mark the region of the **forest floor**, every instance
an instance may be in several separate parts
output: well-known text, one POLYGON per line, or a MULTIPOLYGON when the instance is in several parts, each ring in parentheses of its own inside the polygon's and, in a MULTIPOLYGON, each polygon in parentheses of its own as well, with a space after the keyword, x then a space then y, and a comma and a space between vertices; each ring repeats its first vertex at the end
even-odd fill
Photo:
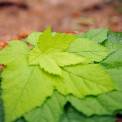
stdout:
POLYGON ((122 31, 122 10, 121 3, 115 2, 109 2, 112 1, 107 2, 105 2, 109 0, 56 0, 7 0, 0 0, 0 40, 9 40, 16 37, 18 34, 21 36, 25 35, 33 31, 40 31, 44 29, 45 27, 50 26, 52 27, 54 31, 69 32, 76 31, 80 32, 90 30, 88 29, 103 27, 112 29, 114 31, 122 31))

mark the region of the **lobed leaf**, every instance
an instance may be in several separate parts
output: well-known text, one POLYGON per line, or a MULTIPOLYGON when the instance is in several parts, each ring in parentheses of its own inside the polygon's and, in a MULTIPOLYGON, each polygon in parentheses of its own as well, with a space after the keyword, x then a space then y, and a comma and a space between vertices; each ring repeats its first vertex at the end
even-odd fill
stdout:
MULTIPOLYGON (((61 122, 75 121, 76 122, 90 122, 90 121, 94 122, 115 121, 112 116, 95 116, 98 115, 113 115, 114 112, 118 110, 122 110, 122 96, 121 98, 122 91, 121 72, 122 74, 121 55, 121 46, 117 45, 111 38, 110 41, 106 41, 106 32, 102 33, 104 37, 96 36, 103 45, 103 46, 97 42, 82 38, 75 41, 76 37, 72 35, 68 35, 59 33, 52 33, 49 28, 39 35, 37 34, 33 40, 31 36, 33 45, 36 40, 37 42, 36 47, 30 51, 27 45, 23 42, 12 41, 6 48, 0 51, 0 63, 7 65, 2 73, 2 99, 4 103, 5 117, 5 122, 10 122, 15 120, 24 115, 27 121, 34 122, 38 121, 43 122, 47 121, 54 122, 58 122, 61 116, 61 122), (79 112, 71 108, 67 110, 64 110, 64 105, 69 101, 79 112), (87 117, 78 112, 86 114, 87 116, 94 115, 93 117, 87 117), (118 89, 115 91, 115 84, 118 86, 118 89), (102 67, 98 62, 102 62, 102 67), (112 78, 115 83, 116 84, 112 83, 112 78), (57 90, 57 93, 52 91, 57 90), (114 45, 116 46, 110 46, 110 44, 114 45), (98 64, 94 64, 95 61, 98 64), (56 73, 60 76, 55 75, 56 73), (63 112, 65 112, 62 117, 63 112), (108 52, 107 47, 109 50, 108 52)), ((16 121, 24 121, 22 118, 16 121)))
POLYGON ((25 39, 26 41, 26 42, 30 43, 28 44, 36 45, 36 44, 40 37, 42 33, 40 32, 33 32, 25 39))
POLYGON ((41 35, 37 43, 38 46, 42 53, 50 52, 54 51, 58 52, 56 51, 63 51, 67 49, 70 43, 76 39, 77 37, 75 35, 60 33, 54 33, 54 35, 51 31, 51 29, 46 29, 41 35))
POLYGON ((114 116, 93 116, 89 117, 85 116, 79 112, 74 109, 70 107, 64 114, 62 117, 60 122, 116 122, 116 120, 114 116))
POLYGON ((80 64, 78 65, 66 67, 63 68, 63 72, 62 75, 63 79, 57 82, 55 82, 56 89, 61 93, 67 95, 70 93, 77 97, 81 98, 88 95, 96 95, 111 91, 111 90, 115 89, 115 87, 112 81, 110 76, 104 70, 99 64, 90 64, 84 65, 80 64))
POLYGON ((44 104, 40 107, 37 108, 30 112, 25 115, 26 120, 29 122, 46 122, 44 121, 51 122, 59 122, 61 114, 62 115, 64 111, 64 108, 63 110, 65 103, 66 105, 66 98, 57 92, 54 92, 52 96, 46 100, 44 104))
POLYGON ((103 46, 99 44, 96 43, 98 42, 90 41, 89 39, 83 38, 79 38, 81 39, 78 39, 72 43, 68 50, 68 52, 74 53, 87 58, 93 62, 94 61, 99 62, 105 58, 109 53, 107 49, 108 48, 106 48, 103 46))
POLYGON ((87 38, 94 41, 98 43, 100 43, 104 42, 107 38, 108 33, 108 29, 101 28, 99 29, 95 29, 89 30, 89 31, 82 34, 81 37, 87 38))
POLYGON ((30 53, 29 58, 29 64, 32 65, 40 65, 40 67, 49 73, 57 75, 61 75, 62 73, 61 67, 69 65, 73 65, 81 63, 84 64, 88 62, 84 57, 79 56, 72 53, 64 52, 57 52, 47 53, 45 54, 41 52, 38 48, 34 48, 30 53))
MULTIPOLYGON (((122 48, 120 46, 121 41, 116 41, 116 42, 112 40, 108 40, 108 43, 106 40, 105 46, 109 48, 110 49, 118 49, 115 52, 107 56, 107 57, 102 63, 102 65, 104 65, 107 71, 111 76, 113 80, 114 80, 118 87, 118 90, 116 91, 112 91, 112 92, 100 95, 99 95, 96 97, 90 96, 83 99, 78 99, 75 97, 71 96, 69 99, 72 104, 78 111, 82 112, 88 116, 96 114, 97 115, 111 115, 117 111, 122 110, 122 77, 122 59, 121 50, 122 48)), ((115 35, 116 37, 116 34, 115 35)))

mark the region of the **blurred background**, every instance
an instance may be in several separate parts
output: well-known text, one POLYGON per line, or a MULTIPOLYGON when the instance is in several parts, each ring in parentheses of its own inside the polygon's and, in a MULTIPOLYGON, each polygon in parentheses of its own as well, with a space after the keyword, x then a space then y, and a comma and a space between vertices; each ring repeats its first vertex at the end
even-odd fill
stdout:
POLYGON ((114 31, 122 31, 122 0, 0 0, 0 40, 4 40, 6 41, 12 39, 10 38, 15 38, 24 36, 33 31, 40 31, 44 29, 46 27, 50 25, 53 29, 54 31, 67 32, 79 32, 86 31, 93 28, 104 27, 110 28, 114 31))

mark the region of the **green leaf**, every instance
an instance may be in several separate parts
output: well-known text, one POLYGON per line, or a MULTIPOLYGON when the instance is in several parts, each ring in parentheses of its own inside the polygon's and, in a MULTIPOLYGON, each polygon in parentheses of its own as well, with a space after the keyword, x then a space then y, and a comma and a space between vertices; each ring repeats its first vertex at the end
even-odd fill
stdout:
POLYGON ((76 39, 77 37, 75 35, 60 33, 52 33, 50 29, 46 29, 41 35, 38 42, 37 43, 38 46, 42 53, 45 53, 54 51, 58 52, 56 51, 63 51, 67 49, 70 43, 76 39))
POLYGON ((1 95, 0 97, 0 122, 3 120, 3 108, 2 104, 1 95))
MULTIPOLYGON (((4 103, 5 117, 5 121, 10 122, 15 120, 24 115, 24 114, 36 109, 39 111, 37 112, 43 111, 43 106, 48 106, 44 102, 50 98, 52 100, 52 95, 54 90, 56 90, 63 95, 66 95, 65 98, 70 94, 79 100, 84 100, 86 96, 91 95, 95 95, 89 97, 93 97, 97 95, 111 91, 115 89, 115 85, 113 83, 111 78, 105 70, 100 64, 89 64, 89 60, 84 59, 87 58, 93 61, 97 61, 105 60, 108 53, 105 47, 100 45, 93 41, 85 40, 84 38, 83 43, 79 42, 73 50, 76 48, 84 48, 83 50, 85 54, 80 55, 76 53, 66 52, 68 47, 71 42, 75 43, 78 41, 73 42, 75 37, 73 35, 69 35, 63 34, 64 36, 60 33, 56 33, 52 34, 51 30, 47 30, 40 36, 35 48, 30 51, 29 47, 23 42, 12 41, 5 49, 0 50, 0 63, 7 65, 2 73, 2 99, 4 103), (86 53, 86 47, 92 51, 96 48, 98 52, 94 54, 86 53), (50 70, 49 72, 56 71, 56 73, 60 74, 60 70, 62 75, 58 76, 45 72, 45 69, 50 70), (91 45, 95 47, 90 46, 91 42, 95 43, 91 45), (81 47, 77 47, 82 43, 81 47), (41 67, 40 69, 39 64, 41 67), (39 50, 34 50, 37 49, 39 50), (31 51, 31 56, 30 54, 31 51)), ((71 98, 68 98, 69 102, 74 106, 80 111, 84 113, 86 110, 80 110, 72 103, 71 98)), ((54 119, 58 120, 59 116, 62 111, 58 110, 57 114, 55 113, 56 118, 54 119)), ((119 103, 118 107, 114 102, 111 102, 113 107, 113 104, 119 108, 121 108, 119 103)), ((94 110, 90 113, 85 113, 88 115, 94 114, 94 110)), ((117 77, 120 77, 113 75, 113 79, 117 77)), ((108 97, 105 102, 109 102, 108 97)), ((95 114, 99 114, 98 110, 95 114)), ((65 104, 62 102, 62 106, 65 104)), ((120 97, 118 93, 116 94, 120 97)), ((51 106, 54 108, 55 106, 51 106)), ((110 107, 111 108, 111 104, 110 107)))
POLYGON ((32 65, 40 65, 40 69, 41 68, 48 72, 49 73, 56 74, 57 75, 61 75, 61 70, 59 66, 57 64, 54 59, 53 59, 48 55, 46 55, 42 54, 38 48, 34 48, 30 53, 29 58, 29 64, 32 65))
POLYGON ((102 60, 109 54, 108 49, 103 46, 99 44, 96 43, 98 42, 90 41, 89 39, 81 38, 82 39, 78 39, 72 43, 68 50, 68 52, 74 53, 85 57, 91 60, 92 61, 100 62, 102 60))
POLYGON ((122 72, 122 67, 118 67, 120 68, 111 68, 107 69, 107 70, 112 77, 112 78, 115 82, 118 87, 118 90, 116 91, 112 91, 112 92, 100 95, 99 95, 96 97, 91 96, 87 97, 86 97, 83 99, 78 99, 75 97, 71 96, 69 99, 73 106, 79 111, 87 115, 88 116, 95 115, 93 114, 102 115, 111 115, 117 111, 120 110, 122 110, 122 74, 121 76, 122 72))
POLYGON ((8 58, 6 54, 7 53, 9 48, 11 47, 16 43, 16 46, 13 47, 12 50, 9 50, 9 57, 16 53, 16 57, 14 57, 12 61, 10 59, 9 63, 10 62, 4 70, 2 74, 2 86, 3 92, 2 96, 4 104, 5 114, 5 120, 9 122, 17 118, 26 112, 30 111, 33 108, 42 104, 46 98, 47 97, 51 95, 53 90, 52 81, 52 77, 48 77, 46 73, 40 70, 40 68, 36 66, 34 67, 30 67, 27 63, 27 57, 28 51, 29 50, 25 49, 25 45, 21 42, 14 43, 12 41, 13 45, 11 43, 10 47, 8 45, 8 48, 5 48, 6 52, 2 53, 6 55, 6 58, 4 55, 5 62, 8 58), (20 46, 23 45, 23 49, 22 47, 21 50, 18 51, 18 55, 15 49, 20 46), (14 49, 16 52, 13 52, 14 49))
MULTIPOLYGON (((117 111, 120 110, 122 110, 122 74, 122 65, 117 65, 119 64, 117 63, 120 62, 122 64, 121 57, 121 55, 117 52, 115 52, 108 56, 102 63, 105 67, 107 71, 111 76, 112 78, 115 82, 118 87, 118 89, 117 91, 113 91, 109 93, 103 94, 96 97, 90 96, 83 99, 78 99, 75 97, 71 96, 69 99, 73 106, 79 111, 87 115, 88 116, 96 114, 99 115, 104 115, 106 114, 111 115, 117 111), (105 64, 106 62, 106 66, 105 64)), ((112 43, 114 45, 116 44, 114 42, 114 44, 112 43)), ((109 46, 108 44, 107 46, 109 46)))
POLYGON ((35 107, 38 106, 40 106, 48 96, 52 95, 53 88, 52 83, 52 78, 47 76, 48 75, 39 69, 41 68, 35 67, 28 67, 28 65, 22 60, 20 60, 21 64, 15 64, 15 63, 8 66, 7 67, 2 74, 3 79, 2 84, 3 93, 2 97, 4 102, 5 113, 6 117, 6 121, 10 121, 15 119, 19 117, 24 114, 24 113, 29 111, 35 107), (10 82, 11 81, 13 82, 10 82))
POLYGON ((87 117, 82 114, 69 106, 68 105, 68 110, 65 110, 64 112, 64 106, 66 103, 68 98, 64 97, 57 92, 55 92, 52 97, 48 98, 48 100, 46 100, 44 105, 40 107, 35 109, 24 116, 28 122, 43 122, 47 121, 54 122, 83 122, 81 121, 86 122, 106 122, 111 121, 109 122, 115 121, 115 117, 109 116, 99 116, 87 117), (58 120, 61 119, 60 121, 58 120))
MULTIPOLYGON (((61 122, 73 122, 71 121, 76 122, 87 121, 90 122, 88 121, 95 122, 100 122, 98 121, 103 122, 106 120, 108 122, 107 119, 108 121, 111 117, 114 121, 115 118, 114 117, 106 116, 100 116, 88 117, 84 116, 80 113, 77 111, 73 109, 72 108, 73 112, 70 117, 69 115, 71 111, 70 111, 71 109, 64 113, 63 117, 61 117, 62 113, 63 113, 64 105, 66 104, 67 100, 67 99, 68 98, 64 97, 56 92, 55 92, 52 97, 48 98, 48 99, 43 106, 40 107, 35 109, 27 114, 26 113, 25 117, 28 122, 43 122, 47 121, 54 122, 59 122, 60 117, 61 118, 61 122)), ((95 105, 96 104, 94 104, 93 109, 95 105)), ((101 108, 100 110, 102 110, 101 108)))
POLYGON ((37 44, 38 47, 35 47, 30 53, 29 59, 29 63, 33 65, 40 65, 40 67, 49 73, 51 73, 57 75, 61 75, 62 73, 62 72, 59 66, 63 66, 76 64, 80 63, 85 62, 85 59, 83 57, 77 56, 77 55, 66 52, 65 51, 68 47, 71 42, 75 39, 76 39, 76 36, 72 35, 70 35, 59 33, 52 33, 50 29, 46 29, 43 33, 42 32, 38 39, 37 44))
POLYGON ((12 64, 5 70, 4 71, 2 75, 3 77, 4 78, 2 83, 3 95, 4 104, 6 117, 6 121, 10 121, 15 119, 26 112, 30 111, 30 110, 36 106, 39 106, 43 103, 47 96, 50 96, 52 93, 53 88, 52 86, 50 77, 48 78, 45 73, 41 71, 38 67, 30 68, 23 64, 18 67, 18 64, 12 64), (11 69, 14 69, 13 75, 11 73, 12 70, 11 69), (13 82, 8 82, 11 81, 13 82), (15 70, 14 68, 16 68, 15 70))
POLYGON ((110 49, 117 49, 121 48, 122 50, 122 32, 109 32, 108 35, 108 39, 109 40, 105 41, 105 46, 109 48, 110 49))
POLYGON ((53 53, 55 54, 51 55, 54 60, 55 60, 58 65, 62 67, 71 65, 80 64, 87 64, 89 61, 85 58, 81 56, 71 53, 65 52, 59 53, 61 52, 56 52, 58 53, 53 53))
POLYGON ((63 113, 64 109, 64 105, 66 102, 66 98, 57 92, 54 92, 52 96, 46 100, 44 104, 40 107, 37 108, 30 112, 25 115, 26 120, 29 122, 46 122, 44 121, 51 122, 59 122, 60 117, 63 113))
POLYGON ((113 68, 107 68, 107 70, 111 76, 113 80, 114 80, 117 85, 119 91, 122 91, 122 74, 121 76, 122 72, 122 65, 121 67, 113 68))
POLYGON ((23 118, 20 118, 15 121, 16 122, 25 122, 27 121, 23 118))
POLYGON ((87 38, 91 40, 96 41, 98 43, 102 43, 103 41, 107 39, 108 29, 104 29, 102 28, 100 29, 94 29, 90 30, 87 32, 82 34, 82 37, 87 38))
POLYGON ((26 44, 19 41, 10 41, 9 45, 5 48, 1 50, 0 51, 0 64, 5 64, 5 65, 17 60, 18 59, 23 58, 24 54, 25 56, 29 50, 29 49, 26 44))
POLYGON ((116 67, 115 68, 122 66, 122 33, 120 32, 109 32, 108 36, 108 40, 103 44, 108 48, 110 48, 108 49, 112 51, 111 52, 107 57, 107 58, 101 63, 107 67, 114 67, 112 68, 116 67))
POLYGON ((79 97, 83 97, 87 95, 94 94, 94 95, 99 94, 105 92, 106 92, 109 90, 107 89, 112 90, 111 87, 112 84, 111 83, 110 77, 106 74, 101 66, 97 64, 91 64, 84 66, 85 65, 80 65, 73 67, 68 67, 63 70, 63 78, 61 81, 58 77, 54 84, 56 89, 61 93, 65 95, 72 94, 75 96, 79 97), (97 75, 97 79, 96 77, 97 75), (91 76, 93 77, 90 77, 91 76))
POLYGON ((75 97, 72 96, 69 98, 71 103, 73 106, 74 107, 80 112, 81 112, 88 116, 95 115, 111 115, 116 114, 114 113, 118 110, 122 110, 122 94, 121 96, 122 92, 120 91, 115 91, 117 92, 113 92, 106 94, 100 95, 97 97, 92 97, 92 96, 84 98, 85 99, 79 99, 75 97))
MULTIPOLYGON (((57 108, 59 108, 59 107, 56 107, 60 105, 60 109, 61 110, 63 109, 64 104, 66 101, 66 97, 62 99, 61 95, 59 93, 57 98, 55 95, 55 93, 51 98, 46 101, 48 102, 45 102, 45 104, 39 108, 36 109, 26 115, 25 116, 27 121, 30 122, 34 122, 32 121, 37 122, 35 121, 40 122, 38 121, 43 122, 51 120, 49 121, 52 122, 58 122, 58 120, 61 114, 60 112, 62 112, 62 111, 57 111, 57 108), (47 113, 49 114, 46 114, 47 113)), ((72 87, 68 89, 74 91, 79 87, 80 88, 78 89, 84 90, 77 85, 76 86, 72 86, 75 84, 72 84, 68 82, 67 83, 67 84, 61 87, 63 88, 68 87, 69 83, 72 87), (76 87, 76 89, 74 88, 76 87)), ((92 69, 91 73, 94 73, 93 69, 96 69, 96 67, 100 67, 98 65, 92 66, 93 65, 92 63, 90 68, 89 66, 89 69, 92 69)), ((72 76, 70 76, 72 80, 72 81, 75 80, 72 76)), ((84 71, 79 71, 79 75, 80 74, 84 71)), ((83 67, 81 68, 81 67, 77 69, 83 69, 83 67)), ((76 68, 74 72, 77 70, 76 68)), ((91 91, 92 93, 92 90, 88 90, 91 91)), ((77 80, 75 81, 76 83, 77 81, 77 80)), ((90 75, 89 72, 88 74, 90 75)), ((66 79, 66 74, 65 77, 66 79)), ((85 68, 84 69, 85 71, 85 68)), ((85 77, 85 74, 84 75, 85 77)), ((98 76, 99 78, 99 75, 98 76)), ((82 87, 82 84, 81 85, 82 87)))
POLYGON ((36 44, 40 37, 42 33, 40 32, 33 32, 26 38, 26 42, 27 42, 33 45, 37 45, 36 44))
POLYGON ((51 75, 48 73, 44 71, 38 66, 35 65, 33 66, 28 65, 28 55, 30 50, 28 49, 27 45, 23 42, 12 42, 4 49, 3 49, 0 56, 4 58, 1 60, 3 64, 8 64, 5 68, 2 73, 2 97, 4 104, 5 116, 5 120, 8 122, 12 121, 18 118, 27 112, 28 112, 38 106, 40 106, 43 104, 47 97, 51 96, 54 89, 57 89, 61 94, 66 95, 73 94, 74 96, 83 97, 87 95, 95 95, 99 94, 113 90, 113 86, 112 82, 110 78, 101 66, 92 64, 86 65, 88 64, 84 65, 71 66, 63 68, 61 68, 62 70, 62 77, 51 75), (13 57, 13 54, 17 54, 13 57), (21 48, 21 50, 17 50, 21 48), (74 73, 77 72, 79 73, 74 73), (97 75, 98 77, 95 76, 97 75), (12 60, 11 59, 12 56, 12 60))
POLYGON ((1 85, 1 71, 0 73, 0 122, 3 122, 4 120, 4 115, 3 106, 3 102, 1 98, 1 92, 2 94, 1 85))
POLYGON ((107 56, 109 57, 105 59, 105 60, 101 63, 107 67, 113 68, 111 67, 116 68, 122 66, 122 48, 120 49, 118 49, 114 51, 111 52, 113 53, 109 53, 111 54, 107 56))
POLYGON ((43 54, 38 48, 34 48, 30 53, 29 58, 29 64, 32 65, 40 65, 40 67, 49 73, 55 74, 57 75, 61 75, 62 73, 61 69, 60 67, 64 66, 77 64, 80 63, 85 63, 87 62, 85 58, 71 53, 65 52, 58 52, 43 54))
POLYGON ((80 113, 74 109, 70 107, 67 111, 67 113, 66 111, 62 117, 60 122, 116 122, 116 120, 114 116, 95 116, 87 117, 80 113))
POLYGON ((81 65, 70 66, 68 67, 64 67, 63 70, 62 77, 63 79, 57 82, 57 80, 54 84, 56 85, 56 90, 57 88, 59 92, 63 94, 72 94, 77 97, 81 97, 79 98, 89 95, 96 95, 110 91, 114 89, 115 87, 115 86, 112 81, 110 76, 108 75, 106 71, 103 70, 105 69, 98 64, 91 64, 83 65, 79 64, 81 65))

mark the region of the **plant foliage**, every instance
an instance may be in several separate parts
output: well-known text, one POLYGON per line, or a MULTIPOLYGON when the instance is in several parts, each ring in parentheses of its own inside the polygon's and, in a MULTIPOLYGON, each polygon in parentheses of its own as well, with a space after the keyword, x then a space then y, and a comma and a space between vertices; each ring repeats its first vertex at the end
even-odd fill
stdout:
POLYGON ((106 29, 99 29, 91 30, 85 33, 77 35, 53 32, 49 28, 42 32, 34 32, 31 34, 23 41, 14 40, 9 42, 9 43, 5 48, 0 50, 0 64, 4 64, 4 68, 1 73, 0 78, 1 76, 0 88, 1 86, 0 95, 0 122, 44 122, 106 122, 115 122, 115 116, 117 111, 122 111, 122 54, 122 32, 112 32, 106 29))

